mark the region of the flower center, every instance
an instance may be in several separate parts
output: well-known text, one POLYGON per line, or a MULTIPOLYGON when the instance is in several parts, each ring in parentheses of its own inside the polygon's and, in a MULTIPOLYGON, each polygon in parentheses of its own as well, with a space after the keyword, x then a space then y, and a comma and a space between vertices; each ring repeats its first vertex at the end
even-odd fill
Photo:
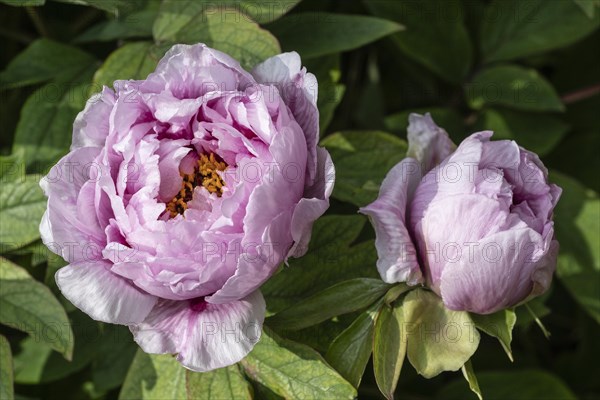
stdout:
POLYGON ((169 212, 172 219, 179 214, 183 214, 187 208, 187 204, 192 198, 195 187, 200 185, 211 193, 216 193, 219 198, 222 194, 222 189, 225 184, 218 172, 223 171, 228 167, 225 162, 217 160, 214 153, 210 153, 209 155, 201 154, 196 166, 191 174, 181 174, 183 181, 182 188, 174 198, 166 204, 166 208, 169 212))

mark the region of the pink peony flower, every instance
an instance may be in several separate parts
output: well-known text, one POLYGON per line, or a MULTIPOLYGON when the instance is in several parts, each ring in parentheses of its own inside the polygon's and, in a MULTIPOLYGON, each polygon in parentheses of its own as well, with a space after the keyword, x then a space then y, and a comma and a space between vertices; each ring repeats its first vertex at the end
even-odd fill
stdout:
POLYGON ((146 353, 173 353, 184 366, 195 371, 205 371, 233 364, 246 356, 260 337, 266 307, 259 288, 288 256, 302 256, 310 238, 312 224, 328 207, 335 174, 328 152, 318 146, 317 81, 302 66, 298 53, 286 53, 268 59, 248 74, 232 57, 203 45, 174 45, 144 81, 115 81, 115 91, 105 87, 75 119, 71 150, 40 183, 49 200, 40 228, 44 243, 70 264, 56 272, 56 282, 66 298, 97 321, 129 325, 136 341, 146 353))
POLYGON ((360 211, 370 217, 376 231, 377 267, 383 280, 389 283, 406 282, 411 285, 425 283, 440 296, 447 308, 486 314, 510 307, 542 293, 549 287, 556 265, 558 242, 553 239, 553 210, 561 194, 561 188, 548 182, 547 170, 536 155, 520 147, 513 140, 490 141, 493 132, 486 131, 472 134, 456 148, 444 130, 436 125, 428 114, 424 116, 412 114, 409 119, 408 136, 409 144, 408 157, 391 169, 382 184, 378 198, 360 211))

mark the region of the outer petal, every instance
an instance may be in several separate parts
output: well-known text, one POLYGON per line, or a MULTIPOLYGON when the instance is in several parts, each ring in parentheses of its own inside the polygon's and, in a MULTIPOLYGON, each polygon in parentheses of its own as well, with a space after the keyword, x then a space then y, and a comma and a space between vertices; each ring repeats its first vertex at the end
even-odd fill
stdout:
POLYGON ((104 233, 97 223, 82 222, 92 217, 93 197, 89 191, 82 191, 83 186, 90 182, 90 175, 93 168, 86 167, 92 164, 100 152, 100 148, 90 147, 85 147, 73 150, 59 161, 51 170, 49 174, 40 181, 40 185, 48 198, 48 207, 42 219, 40 231, 43 242, 51 250, 70 262, 74 262, 83 260, 86 247, 94 246, 100 249, 104 244, 104 233), (79 211, 80 209, 85 215, 80 218, 79 211))
MULTIPOLYGON (((532 274, 533 287, 531 293, 525 301, 543 294, 550 286, 553 275, 556 269, 559 250, 559 243, 555 240, 551 240, 548 251, 536 266, 536 268, 532 274)), ((552 231, 551 235, 553 235, 552 231)))
POLYGON ((406 156, 416 158, 421 164, 424 174, 439 164, 453 152, 456 147, 444 129, 436 125, 428 112, 425 116, 413 113, 409 115, 408 138, 409 147, 406 156))
MULTIPOLYGON (((459 257, 468 255, 474 245, 484 238, 497 233, 505 223, 509 214, 507 210, 503 210, 500 202, 480 194, 460 194, 437 199, 431 202, 422 220, 417 223, 414 232, 422 260, 426 269, 428 282, 434 290, 439 292, 440 278, 444 269, 457 262, 459 257)), ((520 227, 526 227, 521 222, 520 227)), ((473 268, 477 268, 475 263, 473 268)))
POLYGON ((73 124, 73 132, 71 150, 83 147, 102 147, 109 133, 109 118, 116 99, 114 92, 107 87, 103 87, 102 92, 95 95, 87 101, 85 109, 78 114, 73 124))
POLYGON ((103 261, 83 261, 81 262, 73 263, 63 268, 59 269, 55 276, 57 284, 63 295, 76 306, 95 320, 111 323, 126 325, 138 323, 144 320, 156 302, 157 298, 142 292, 125 280, 109 271, 111 264, 103 261))
POLYGON ((177 44, 170 48, 165 55, 159 62, 155 72, 151 73, 146 80, 141 82, 140 91, 158 93, 166 90, 173 94, 178 99, 192 99, 200 97, 212 91, 228 91, 243 90, 255 83, 253 77, 241 67, 239 63, 228 55, 200 43, 192 45, 177 44))
POLYGON ((300 257, 306 253, 311 236, 313 222, 322 215, 326 211, 329 206, 329 198, 332 192, 335 181, 335 167, 328 152, 323 148, 318 147, 317 150, 318 161, 317 166, 317 175, 314 185, 308 188, 305 192, 304 196, 297 205, 293 213, 291 230, 294 243, 287 256, 300 257))
POLYGON ((406 158, 389 171, 381 186, 379 197, 372 203, 360 209, 360 212, 369 216, 376 232, 376 246, 378 255, 377 268, 383 280, 388 283, 403 282, 413 285, 423 282, 423 277, 418 262, 415 248, 407 227, 406 214, 409 199, 420 178, 419 166, 413 158, 406 158))
POLYGON ((300 56, 295 52, 290 52, 271 57, 255 67, 252 72, 257 82, 264 84, 273 84, 278 88, 286 104, 292 112, 296 120, 304 132, 309 153, 307 167, 307 185, 311 186, 315 178, 317 167, 317 159, 316 148, 319 138, 319 112, 316 104, 318 92, 318 86, 316 78, 313 74, 307 73, 305 68, 302 68, 300 56))
POLYGON ((291 242, 290 224, 291 218, 291 212, 283 212, 274 218, 263 234, 261 244, 257 246, 256 251, 251 253, 247 252, 241 255, 238 262, 237 268, 233 276, 228 279, 221 289, 211 296, 207 297, 207 301, 211 303, 218 304, 226 303, 243 297, 254 291, 273 274, 287 253, 291 242))
POLYGON ((414 230, 416 225, 423 217, 430 203, 435 199, 450 195, 476 192, 476 177, 482 154, 484 143, 488 141, 492 134, 489 130, 472 134, 461 143, 454 153, 433 169, 425 174, 416 191, 410 207, 410 224, 414 230))
POLYGON ((245 298, 237 301, 217 305, 203 302, 203 300, 181 301, 160 301, 143 322, 130 328, 136 341, 145 352, 152 353, 178 353, 177 358, 185 367, 194 371, 203 372, 231 365, 243 359, 252 349, 259 339, 265 314, 265 302, 260 292, 256 291, 245 298))
MULTIPOLYGON (((244 235, 243 245, 260 242, 265 230, 279 214, 290 211, 290 215, 296 205, 303 197, 307 154, 305 141, 300 127, 295 123, 292 123, 274 137, 269 150, 273 158, 270 164, 268 159, 257 159, 256 166, 265 171, 258 184, 253 190, 249 197, 244 220, 244 235)), ((281 243, 283 239, 275 237, 277 241, 281 243)))
POLYGON ((457 262, 447 264, 442 273, 441 280, 441 294, 445 305, 452 310, 463 310, 483 314, 487 314, 516 305, 525 299, 532 291, 534 286, 532 279, 535 272, 545 268, 549 261, 545 256, 548 252, 548 248, 543 248, 543 241, 540 235, 530 228, 524 228, 505 231, 490 236, 480 241, 471 253, 463 253, 457 262))

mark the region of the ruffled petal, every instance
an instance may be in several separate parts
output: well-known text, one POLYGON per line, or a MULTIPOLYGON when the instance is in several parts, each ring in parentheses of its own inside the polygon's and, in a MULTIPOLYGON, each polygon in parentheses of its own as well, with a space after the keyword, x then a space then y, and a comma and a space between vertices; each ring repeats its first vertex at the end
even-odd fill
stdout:
POLYGON ((192 45, 177 44, 170 48, 160 61, 155 71, 148 76, 146 80, 141 82, 140 91, 145 92, 161 93, 164 89, 179 99, 194 99, 203 96, 212 91, 228 91, 243 90, 255 84, 254 78, 240 66, 238 62, 226 54, 208 47, 203 43, 192 45))
POLYGON ((110 263, 99 261, 83 261, 68 265, 58 270, 55 277, 58 286, 63 295, 73 304, 92 318, 99 321, 124 325, 134 324, 143 321, 155 305, 157 298, 142 292, 127 281, 110 272, 110 263))
POLYGON ((410 222, 412 229, 416 229, 416 224, 422 219, 430 203, 436 199, 451 195, 476 192, 476 180, 482 155, 484 143, 493 135, 489 130, 473 134, 461 142, 456 151, 428 172, 424 176, 417 188, 411 205, 410 222))
MULTIPOLYGON (((272 160, 257 158, 253 164, 259 171, 258 177, 260 181, 249 196, 246 214, 243 221, 244 227, 244 244, 253 243, 259 243, 266 229, 280 213, 287 212, 291 213, 296 204, 303 198, 307 154, 305 141, 301 129, 297 124, 290 121, 289 125, 275 135, 269 151, 272 156, 272 160)), ((251 183, 251 179, 242 174, 242 178, 251 183)))
MULTIPOLYGON (((533 282, 533 287, 531 292, 527 298, 523 302, 538 296, 546 292, 551 284, 553 276, 557 266, 558 255, 560 246, 557 240, 551 240, 549 246, 547 253, 541 258, 533 272, 531 278, 533 282)), ((549 235, 553 237, 553 230, 549 235)))
POLYGON ((255 290, 275 272, 289 250, 291 243, 291 211, 286 211, 278 215, 266 229, 259 244, 253 247, 246 247, 246 251, 240 255, 236 271, 218 291, 211 296, 207 297, 207 301, 216 304, 226 303, 242 298, 255 290))
POLYGON ((231 365, 244 358, 259 340, 266 309, 264 299, 258 290, 243 299, 223 304, 212 304, 200 299, 185 301, 160 301, 143 322, 130 328, 136 341, 145 352, 157 354, 168 353, 173 354, 177 353, 177 360, 188 369, 199 372, 203 372, 231 365))
POLYGON ((99 224, 90 220, 94 218, 91 208, 93 204, 93 191, 81 189, 86 185, 92 190, 93 181, 98 177, 92 176, 95 169, 93 165, 101 149, 94 147, 84 147, 75 149, 65 156, 53 167, 48 175, 41 179, 40 185, 48 198, 48 207, 42 219, 40 231, 43 242, 48 248, 69 262, 74 262, 84 260, 86 253, 86 248, 94 247, 100 249, 105 243, 104 233, 99 224))
POLYGON ((417 254, 407 226, 406 217, 407 207, 410 197, 421 177, 418 163, 413 158, 406 158, 389 171, 381 186, 379 196, 374 202, 360 209, 360 212, 369 216, 376 232, 376 239, 375 243, 378 255, 377 268, 383 280, 388 283, 403 282, 414 285, 423 281, 423 277, 417 259, 417 254))
POLYGON ((115 94, 110 88, 103 87, 102 92, 98 93, 88 100, 84 109, 77 116, 73 124, 73 130, 71 150, 83 147, 102 147, 109 133, 109 119, 111 112, 116 100, 115 94))
POLYGON ((319 138, 319 112, 317 106, 318 84, 315 76, 303 69, 299 54, 295 52, 288 52, 269 58, 254 68, 252 74, 258 82, 267 85, 271 84, 277 87, 286 104, 292 112, 295 119, 303 129, 308 150, 307 181, 308 186, 312 185, 315 178, 317 167, 317 154, 316 149, 319 138))
POLYGON ((297 205, 293 213, 291 230, 294 243, 287 256, 300 257, 307 252, 312 230, 312 226, 315 220, 319 218, 329 208, 329 198, 332 192, 335 181, 335 167, 328 152, 323 148, 317 147, 317 154, 318 158, 317 173, 314 185, 305 190, 304 196, 297 205))
POLYGON ((409 124, 407 132, 409 148, 408 146, 407 156, 417 159, 421 165, 424 174, 439 164, 453 152, 456 146, 450 139, 446 131, 442 128, 436 125, 428 112, 424 116, 413 113, 409 115, 409 124))

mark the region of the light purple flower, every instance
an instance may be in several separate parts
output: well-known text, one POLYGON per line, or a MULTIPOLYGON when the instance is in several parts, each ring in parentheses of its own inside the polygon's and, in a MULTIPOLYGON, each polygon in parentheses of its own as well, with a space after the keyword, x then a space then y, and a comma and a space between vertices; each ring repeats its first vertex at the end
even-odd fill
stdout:
POLYGON ((561 194, 561 188, 548 182, 548 173, 536 154, 519 147, 513 140, 490 141, 493 132, 486 131, 472 134, 456 148, 444 130, 435 124, 429 114, 422 116, 412 113, 409 118, 408 136, 409 146, 407 157, 389 171, 381 186, 379 197, 360 211, 370 217, 375 229, 378 258, 377 266, 383 280, 389 283, 406 282, 411 285, 426 284, 439 295, 448 309, 487 314, 516 305, 543 292, 549 287, 556 264, 558 245, 553 233, 553 210, 561 194))
POLYGON ((326 150, 318 147, 317 81, 302 67, 298 53, 286 53, 268 59, 248 74, 232 57, 203 45, 174 45, 144 81, 115 81, 113 90, 105 87, 75 119, 71 150, 40 183, 48 198, 48 207, 40 227, 43 243, 70 263, 55 274, 59 289, 72 303, 98 321, 129 325, 136 341, 148 353, 173 353, 184 366, 195 371, 205 371, 233 364, 243 358, 259 339, 266 308, 259 288, 288 256, 301 256, 306 250, 313 222, 327 210, 334 181, 334 167, 326 150))

